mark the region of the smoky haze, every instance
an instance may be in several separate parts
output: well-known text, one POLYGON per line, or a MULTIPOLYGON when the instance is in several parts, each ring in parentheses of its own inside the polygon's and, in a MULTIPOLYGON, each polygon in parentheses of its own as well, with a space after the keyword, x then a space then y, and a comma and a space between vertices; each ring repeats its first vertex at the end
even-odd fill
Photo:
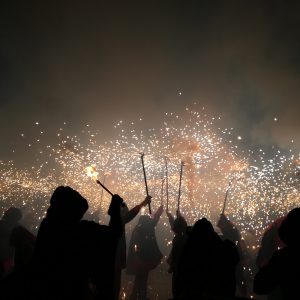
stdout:
POLYGON ((85 123, 91 123, 110 137, 112 124, 121 119, 129 120, 144 117, 146 126, 152 126, 161 120, 165 111, 179 111, 195 102, 206 107, 211 114, 222 115, 224 126, 235 127, 242 136, 245 145, 264 146, 276 145, 283 148, 295 147, 300 150, 300 142, 298 132, 300 125, 299 111, 300 79, 300 3, 293 1, 165 1, 115 2, 111 4, 106 1, 60 1, 56 2, 30 1, 11 1, 1 4, 0 15, 0 115, 1 159, 10 158, 11 149, 21 147, 19 136, 23 131, 29 136, 34 134, 36 120, 47 130, 54 131, 65 121, 73 125, 71 130, 74 135, 85 123))

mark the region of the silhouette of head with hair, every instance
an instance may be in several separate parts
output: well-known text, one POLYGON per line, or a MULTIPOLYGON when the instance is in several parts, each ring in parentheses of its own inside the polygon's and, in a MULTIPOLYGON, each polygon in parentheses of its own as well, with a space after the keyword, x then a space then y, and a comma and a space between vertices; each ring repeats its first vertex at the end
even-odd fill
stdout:
POLYGON ((50 200, 50 206, 47 211, 47 218, 53 218, 61 220, 72 221, 79 221, 87 210, 88 208, 88 203, 86 199, 79 193, 71 188, 67 186, 60 186, 55 189, 50 200))
POLYGON ((281 240, 288 246, 295 246, 299 247, 300 245, 300 208, 295 208, 289 212, 286 218, 282 221, 281 225, 278 230, 278 233, 281 240))

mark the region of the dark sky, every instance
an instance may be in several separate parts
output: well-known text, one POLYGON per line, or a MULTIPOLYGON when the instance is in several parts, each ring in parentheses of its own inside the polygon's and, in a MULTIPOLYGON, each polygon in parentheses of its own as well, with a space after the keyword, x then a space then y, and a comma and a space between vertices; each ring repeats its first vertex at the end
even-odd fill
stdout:
POLYGON ((19 145, 15 138, 23 131, 29 134, 37 120, 48 130, 57 129, 63 121, 71 123, 74 133, 86 123, 93 123, 96 127, 107 131, 109 136, 111 125, 120 119, 131 120, 140 116, 146 118, 146 124, 153 126, 164 111, 179 111, 196 101, 201 105, 205 105, 212 114, 224 116, 224 125, 236 128, 245 137, 244 141, 250 145, 276 144, 282 147, 290 147, 290 140, 294 138, 296 147, 300 148, 299 130, 300 126, 300 27, 300 1, 255 0, 159 1, 31 1, 11 1, 0 4, 0 136, 2 142, 0 160, 9 156, 10 144, 19 145))

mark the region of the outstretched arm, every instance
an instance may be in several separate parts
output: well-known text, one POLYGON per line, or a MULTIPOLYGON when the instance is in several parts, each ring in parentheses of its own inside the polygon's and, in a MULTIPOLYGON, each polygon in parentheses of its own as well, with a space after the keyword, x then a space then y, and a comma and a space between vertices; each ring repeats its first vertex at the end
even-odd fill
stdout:
POLYGON ((169 223, 171 227, 172 229, 173 227, 174 221, 174 217, 173 216, 170 212, 166 210, 167 218, 168 216, 169 223))
POLYGON ((159 220, 161 215, 162 215, 163 211, 163 206, 161 205, 158 209, 153 216, 154 226, 156 226, 159 220))
POLYGON ((147 196, 144 201, 143 201, 138 205, 137 205, 130 210, 123 218, 123 221, 125 224, 128 223, 135 218, 138 213, 140 212, 141 208, 147 205, 151 202, 151 196, 147 196))

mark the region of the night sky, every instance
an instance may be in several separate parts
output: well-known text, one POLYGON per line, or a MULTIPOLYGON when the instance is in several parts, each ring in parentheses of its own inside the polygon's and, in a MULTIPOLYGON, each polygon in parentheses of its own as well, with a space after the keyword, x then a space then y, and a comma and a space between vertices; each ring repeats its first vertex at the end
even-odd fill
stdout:
POLYGON ((134 120, 141 117, 145 119, 145 126, 154 126, 163 116, 166 111, 181 111, 197 102, 200 107, 205 106, 211 115, 221 115, 225 126, 235 128, 247 146, 257 147, 274 145, 285 148, 295 147, 300 150, 299 130, 300 126, 299 110, 300 106, 300 1, 243 1, 239 0, 173 1, 18 1, 11 0, 0 4, 0 135, 1 141, 0 160, 10 158, 12 149, 18 149, 24 142, 19 138, 22 132, 29 136, 33 133, 35 122, 39 122, 46 131, 53 132, 64 122, 69 123, 71 132, 75 135, 86 122, 103 131, 105 136, 110 137, 112 125, 119 120, 134 120))

